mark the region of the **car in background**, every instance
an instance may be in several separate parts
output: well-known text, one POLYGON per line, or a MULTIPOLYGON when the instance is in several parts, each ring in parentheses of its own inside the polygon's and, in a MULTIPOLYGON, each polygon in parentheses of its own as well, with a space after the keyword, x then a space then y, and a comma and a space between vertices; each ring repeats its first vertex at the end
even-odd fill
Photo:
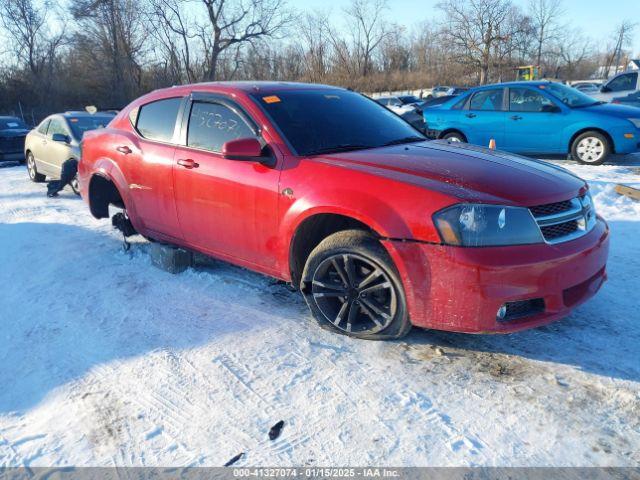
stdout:
POLYGON ((411 96, 402 96, 398 97, 380 97, 373 100, 384 106, 398 115, 422 133, 425 133, 425 126, 422 111, 419 105, 422 103, 417 97, 411 96), (408 103, 403 103, 402 98, 408 103))
POLYGON ((611 104, 617 104, 635 107, 640 107, 640 91, 633 93, 623 97, 617 97, 612 100, 611 104))
POLYGON ((570 85, 574 88, 588 95, 594 94, 599 92, 601 88, 601 84, 596 82, 581 82, 570 85))
POLYGON ((418 105, 421 101, 421 99, 414 95, 401 95, 397 97, 404 105, 414 105, 412 106, 418 105))
POLYGON ((610 102, 615 98, 633 93, 640 90, 640 71, 627 71, 616 75, 609 80, 601 87, 599 92, 589 94, 593 97, 599 100, 610 102))
POLYGON ((0 161, 12 161, 25 162, 24 149, 25 139, 30 129, 26 123, 18 117, 10 116, 0 116, 0 161))
POLYGON ((590 97, 573 88, 556 82, 534 81, 504 83, 478 87, 439 106, 423 110, 430 135, 451 141, 464 142, 485 146, 493 139, 499 149, 520 154, 569 154, 580 163, 595 165, 603 163, 610 153, 625 154, 640 151, 640 111, 634 107, 606 104, 590 97))
POLYGON ((469 90, 469 87, 451 87, 446 91, 444 96, 456 96, 461 94, 469 90))
MULTIPOLYGON (((34 129, 27 134, 24 144, 24 155, 26 159, 28 175, 33 182, 43 182, 47 178, 56 179, 60 177, 62 165, 66 160, 72 159, 80 160, 80 143, 85 132, 106 126, 116 116, 110 113, 67 112, 48 116, 34 129)), ((79 192, 76 182, 71 185, 75 193, 79 192)))
POLYGON ((440 105, 456 97, 457 96, 448 95, 447 95, 439 97, 431 98, 420 103, 418 106, 421 109, 429 108, 435 106, 440 105))
POLYGON ((380 97, 373 99, 379 104, 384 106, 395 113, 401 115, 415 110, 415 105, 411 104, 407 104, 402 102, 399 97, 388 96, 386 97, 380 97))
POLYGON ((452 87, 448 86, 434 86, 430 93, 424 96, 425 99, 437 98, 442 96, 447 95, 447 93, 450 89, 452 87))
POLYGON ((341 88, 311 84, 272 82, 227 82, 177 86, 155 91, 130 103, 106 128, 86 133, 78 169, 82 196, 94 218, 110 218, 110 204, 125 210, 128 224, 114 225, 124 231, 208 255, 277 278, 299 288, 317 322, 332 331, 364 339, 395 339, 407 334, 411 326, 475 333, 505 333, 542 325, 568 315, 574 308, 594 295, 605 281, 610 229, 596 213, 586 181, 554 165, 467 145, 430 142, 394 114, 360 94, 341 88))

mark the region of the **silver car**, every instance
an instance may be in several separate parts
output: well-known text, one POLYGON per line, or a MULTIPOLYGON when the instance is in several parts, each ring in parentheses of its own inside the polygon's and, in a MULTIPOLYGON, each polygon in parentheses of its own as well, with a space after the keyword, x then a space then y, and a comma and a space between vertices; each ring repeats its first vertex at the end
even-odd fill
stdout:
MULTIPOLYGON (((71 159, 80 160, 80 142, 85 131, 105 127, 115 116, 109 113, 68 112, 60 114, 51 115, 43 120, 38 126, 27 134, 25 141, 25 155, 29 177, 34 182, 44 182, 48 176, 51 180, 60 179, 62 164, 67 160, 71 159)), ((71 186, 75 193, 79 193, 75 179, 71 186)))

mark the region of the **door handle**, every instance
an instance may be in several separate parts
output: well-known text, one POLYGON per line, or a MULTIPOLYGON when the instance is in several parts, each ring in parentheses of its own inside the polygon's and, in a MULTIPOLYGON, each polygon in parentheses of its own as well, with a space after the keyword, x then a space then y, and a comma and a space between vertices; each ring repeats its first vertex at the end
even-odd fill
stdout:
POLYGON ((132 153, 132 150, 127 146, 119 146, 115 149, 119 152, 126 155, 132 153))
POLYGON ((199 164, 194 161, 195 160, 189 159, 180 159, 176 162, 180 165, 188 169, 197 168, 199 167, 199 164))
POLYGON ((512 116, 510 118, 515 121, 523 119, 521 118, 523 117, 516 115, 512 116))
POLYGON ((476 116, 476 114, 470 113, 469 113, 465 115, 466 117, 471 118, 475 118, 476 116))

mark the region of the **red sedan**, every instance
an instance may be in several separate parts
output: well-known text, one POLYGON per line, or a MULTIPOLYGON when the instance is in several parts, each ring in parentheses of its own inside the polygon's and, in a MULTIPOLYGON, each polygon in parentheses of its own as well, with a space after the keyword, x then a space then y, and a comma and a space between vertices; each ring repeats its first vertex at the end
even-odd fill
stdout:
POLYGON ((463 332, 508 332, 540 325, 560 318, 595 294, 605 280, 609 233, 606 222, 596 215, 586 183, 563 169, 538 161, 466 145, 427 141, 423 135, 390 111, 358 93, 334 87, 284 83, 241 82, 188 85, 155 91, 131 103, 104 129, 85 134, 79 176, 82 194, 96 218, 109 218, 109 204, 126 209, 126 225, 118 224, 128 235, 136 231, 150 239, 198 251, 291 283, 300 288, 316 320, 337 332, 361 338, 400 338, 413 326, 463 332))

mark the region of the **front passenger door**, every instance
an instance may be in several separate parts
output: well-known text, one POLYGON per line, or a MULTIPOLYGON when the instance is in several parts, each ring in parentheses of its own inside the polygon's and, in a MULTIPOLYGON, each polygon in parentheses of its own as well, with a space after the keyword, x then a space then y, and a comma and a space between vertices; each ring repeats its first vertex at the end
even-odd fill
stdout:
MULTIPOLYGON (((231 260, 239 260, 269 270, 274 268, 275 260, 274 248, 277 242, 277 212, 278 204, 279 166, 266 166, 254 160, 233 160, 224 158, 221 153, 223 144, 228 141, 241 138, 255 137, 261 140, 257 126, 238 105, 225 97, 206 95, 193 100, 184 115, 182 140, 186 145, 176 147, 174 162, 174 178, 176 205, 184 239, 193 246, 231 260)), ((264 154, 277 155, 267 145, 264 154)))
POLYGON ((505 139, 505 150, 521 153, 566 153, 566 146, 561 144, 562 133, 566 122, 566 115, 561 108, 541 92, 535 89, 527 87, 511 87, 509 91, 509 111, 506 122, 505 139))
POLYGON ((70 133, 63 119, 55 116, 51 121, 46 136, 46 147, 41 160, 45 166, 47 174, 57 178, 60 176, 62 164, 71 157, 71 149, 69 143, 62 142, 53 140, 53 134, 60 134, 66 136, 70 143, 71 138, 70 133))

